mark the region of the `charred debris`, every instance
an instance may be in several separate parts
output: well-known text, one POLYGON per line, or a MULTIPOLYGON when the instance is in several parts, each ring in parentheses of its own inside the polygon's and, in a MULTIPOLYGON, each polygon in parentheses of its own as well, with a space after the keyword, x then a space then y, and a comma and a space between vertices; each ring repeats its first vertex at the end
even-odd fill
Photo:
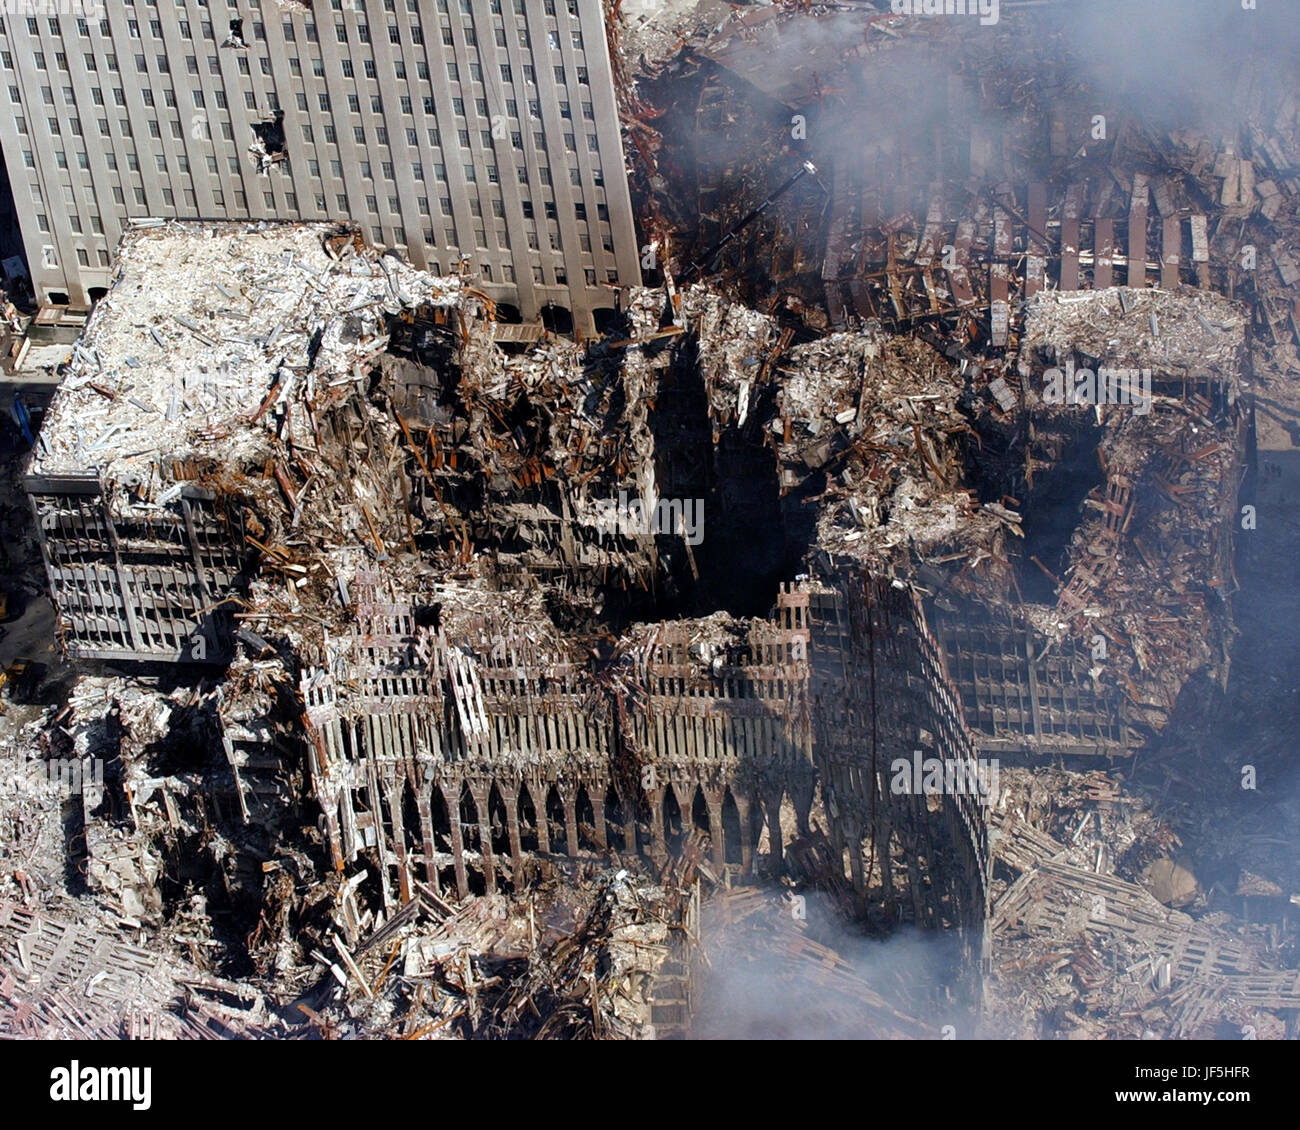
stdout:
MULTIPOLYGON (((1212 914, 1158 801, 1132 783, 1135 765, 1176 735, 1198 734, 1230 680, 1236 554, 1259 389, 1284 412, 1296 356, 1296 96, 1242 80, 1243 122, 1234 134, 1157 131, 1116 108, 1104 140, 1089 140, 1093 99, 1071 89, 1044 100, 988 46, 944 39, 941 22, 795 4, 714 16, 701 4, 679 27, 611 22, 632 172, 656 265, 645 286, 617 293, 618 322, 600 339, 504 344, 472 275, 432 278, 341 225, 164 223, 125 236, 111 287, 77 341, 23 479, 70 673, 68 694, 53 706, 13 706, 2 722, 12 775, 0 905, 0 1026, 6 1033, 200 1036, 609 1038, 771 1031, 772 1018, 738 1013, 736 953, 801 992, 824 1031, 924 1038, 957 1009, 986 1031, 1055 1036, 1194 1035, 1245 1022, 1293 1035, 1299 1006, 1290 923, 1212 914), (898 788, 897 760, 992 767, 965 789, 898 788), (951 62, 921 101, 901 94, 938 51, 951 62), (896 89, 906 114, 867 117, 860 107, 896 89), (797 44, 807 65, 770 66, 797 44)), ((1251 878, 1285 906, 1285 875, 1251 878)))

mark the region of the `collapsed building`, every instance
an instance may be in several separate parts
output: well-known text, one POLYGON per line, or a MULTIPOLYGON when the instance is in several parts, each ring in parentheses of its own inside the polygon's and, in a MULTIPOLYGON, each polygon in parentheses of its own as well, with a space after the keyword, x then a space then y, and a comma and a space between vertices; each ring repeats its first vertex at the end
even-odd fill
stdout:
MULTIPOLYGON (((957 50, 946 23, 832 6, 807 14, 770 6, 710 25, 701 4, 680 52, 633 28, 642 56, 624 105, 644 180, 647 222, 683 265, 745 220, 801 158, 818 169, 723 252, 716 266, 725 283, 807 335, 866 326, 910 334, 961 366, 964 485, 1006 518, 1008 543, 985 557, 918 561, 935 631, 979 747, 989 753, 1125 755, 1163 730, 1187 687, 1227 683, 1233 539, 1250 421, 1241 401, 1250 314, 1229 300, 1292 278, 1286 247, 1263 232, 1295 194, 1284 141, 1294 129, 1294 99, 1252 85, 1245 66, 1236 85, 1261 118, 1275 112, 1278 134, 1250 125, 1255 160, 1190 128, 1163 137, 1134 114, 1097 99, 1100 118, 1083 114, 1084 101, 1042 96, 1006 58, 1031 57, 1035 69, 1076 65, 1057 20, 995 28, 957 50), (1145 374, 1148 401, 1082 388, 1052 402, 1043 376, 1055 370, 1145 374), (1240 248, 1256 239, 1280 272, 1243 270, 1240 248), (917 73, 947 73, 947 82, 916 86, 917 73), (772 67, 771 59, 797 55, 798 66, 772 67)), ((1295 334, 1277 315, 1280 295, 1265 300, 1275 340, 1295 334)))
MULTIPOLYGON (((746 930, 777 963, 821 968, 827 1015, 884 1035, 931 1035, 936 1004, 978 1009, 997 945, 1000 983, 1047 1016, 1065 990, 1035 983, 1048 958, 1080 983, 1099 1015, 1139 1007, 1184 1035, 1241 1006, 1286 1013, 1300 1002, 1276 947, 1197 925, 1127 878, 1175 848, 1167 827, 1137 820, 1093 777, 1064 826, 1050 824, 1034 786, 999 789, 988 767, 1130 760, 1215 700, 1228 680, 1235 539, 1253 420, 1249 378, 1288 361, 1290 258, 1259 236, 1278 278, 1242 279, 1234 221, 1274 222, 1293 204, 1287 138, 1259 132, 1255 158, 1275 174, 1255 192, 1251 160, 1189 132, 1162 139, 1129 119, 1107 145, 1078 148, 1079 115, 1034 104, 975 47, 913 113, 865 126, 853 114, 876 81, 905 105, 917 68, 950 45, 938 24, 861 11, 769 8, 663 42, 664 58, 613 51, 645 225, 661 255, 663 285, 624 289, 602 338, 503 346, 492 301, 467 277, 431 277, 336 224, 170 224, 131 231, 42 428, 26 477, 65 649, 83 662, 138 665, 80 682, 52 757, 105 757, 111 770, 84 808, 86 881, 126 919, 164 925, 199 953, 205 941, 195 894, 222 905, 221 944, 302 995, 293 1000, 324 1031, 316 978, 333 979, 353 1000, 352 1020, 384 1033, 684 1035, 710 940, 746 930), (814 887, 880 935, 921 926, 957 939, 926 999, 884 996, 805 930, 776 929, 771 881, 814 887), (767 65, 793 42, 815 57, 795 69, 767 65), (404 1004, 379 992, 401 954, 404 1004), (997 131, 970 109, 986 96, 1005 112, 997 131), (451 985, 455 1006, 422 992, 429 977, 451 985), (1071 946, 1042 957, 1025 940, 1071 946), (1123 962, 1114 993, 1096 987, 1123 962), (1110 918, 1081 914, 1102 896, 1110 918)), ((225 1031, 274 1023, 256 1003, 225 1031)))
MULTIPOLYGON (((140 230, 124 241, 117 278, 78 346, 27 478, 67 649, 88 659, 230 663, 210 718, 228 762, 226 811, 236 825, 252 825, 267 774, 295 748, 304 758, 334 868, 374 876, 383 913, 393 914, 416 894, 520 892, 564 860, 621 853, 667 865, 693 832, 708 835, 711 874, 777 874, 790 837, 828 834, 863 900, 880 884, 889 908, 968 936, 968 973, 983 944, 988 849, 977 794, 929 804, 879 788, 890 754, 905 748, 964 763, 974 755, 917 595, 890 572, 890 549, 918 537, 927 545, 992 537, 1002 521, 926 474, 915 431, 952 423, 956 393, 935 406, 904 367, 910 345, 865 339, 844 351, 857 395, 855 426, 835 435, 842 399, 817 400, 812 377, 832 354, 822 346, 794 347, 777 324, 696 287, 684 295, 631 292, 623 338, 584 347, 559 341, 510 358, 491 340, 491 303, 457 279, 431 279, 327 226, 173 226, 140 230), (909 528, 906 508, 855 553, 811 555, 817 522, 809 504, 827 459, 857 466, 870 435, 881 490, 947 511, 946 519, 909 528), (658 516, 663 497, 696 499, 710 538, 691 537, 682 521, 652 528, 605 504, 623 494, 658 516), (192 287, 165 300, 145 282, 167 263, 183 267, 192 287), (894 425, 876 412, 911 399, 918 423, 894 425), (879 352, 880 380, 864 384, 860 366, 879 352), (762 522, 769 526, 757 555, 742 543, 762 522), (777 388, 779 357, 803 378, 777 388), (704 611, 719 590, 736 604, 704 611), (751 573, 730 591, 717 576, 751 573), (802 437, 823 431, 812 457, 802 437)), ((160 868, 137 836, 133 861, 89 839, 92 881, 138 891, 125 905, 139 914, 160 868)), ((171 816, 169 788, 141 789, 123 791, 171 816)), ((268 844, 248 842, 226 862, 237 871, 241 849, 263 865, 268 844)))

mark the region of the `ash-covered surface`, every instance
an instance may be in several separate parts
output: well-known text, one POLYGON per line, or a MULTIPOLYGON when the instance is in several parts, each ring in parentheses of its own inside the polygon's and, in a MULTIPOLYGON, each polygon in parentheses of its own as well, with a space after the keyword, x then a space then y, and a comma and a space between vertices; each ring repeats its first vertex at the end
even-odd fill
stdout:
POLYGON ((0 799, 0 1030, 17 1035, 429 1038, 930 1037, 944 1031, 1042 1040, 1296 1035, 1296 852, 1294 522, 1300 118, 1291 59, 1265 74, 1231 38, 1209 74, 1231 97, 1183 102, 1099 22, 1020 10, 983 34, 858 6, 622 5, 610 37, 644 232, 664 284, 622 291, 605 336, 501 348, 474 278, 433 279, 336 226, 171 224, 127 236, 112 286, 77 344, 26 470, 37 508, 12 580, 48 577, 70 663, 6 671, 0 799), (988 792, 899 797, 898 750, 945 761, 1000 759, 988 792), (1083 384, 1065 399, 1045 392, 1056 369, 1133 373, 1134 386, 1083 384), (183 641, 216 608, 227 649, 205 667, 183 641))

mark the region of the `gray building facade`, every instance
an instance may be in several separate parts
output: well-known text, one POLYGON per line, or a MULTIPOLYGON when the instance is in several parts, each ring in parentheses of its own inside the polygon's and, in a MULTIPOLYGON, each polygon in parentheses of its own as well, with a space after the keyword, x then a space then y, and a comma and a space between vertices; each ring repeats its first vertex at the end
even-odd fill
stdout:
POLYGON ((106 0, 19 0, 1 5, 0 78, 9 112, 0 115, 0 136, 38 299, 85 305, 108 287, 115 243, 129 220, 147 218, 352 221, 378 246, 399 248, 418 268, 452 274, 465 256, 488 295, 529 322, 550 314, 559 328, 590 334, 595 312, 614 306, 614 287, 640 284, 639 261, 601 0, 106 0))

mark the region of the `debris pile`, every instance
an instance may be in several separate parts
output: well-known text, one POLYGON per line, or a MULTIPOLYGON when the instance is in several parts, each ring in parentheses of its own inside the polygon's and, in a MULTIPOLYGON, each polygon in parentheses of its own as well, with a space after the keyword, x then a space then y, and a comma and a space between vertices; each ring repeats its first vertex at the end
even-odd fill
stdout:
MULTIPOLYGON (((1286 400, 1296 359, 1298 101, 1259 83, 1240 133, 1164 132, 1101 99, 1111 126, 1091 135, 1081 87, 1043 87, 1036 72, 1071 61, 1058 31, 1026 52, 1022 20, 958 43, 950 25, 853 6, 624 3, 608 29, 657 286, 626 289, 599 339, 515 338, 469 275, 436 279, 338 225, 142 222, 124 238, 115 277, 74 349, 25 477, 65 651, 85 663, 64 703, 0 719, 0 754, 45 769, 0 787, 0 815, 13 824, 0 900, 0 1028, 23 1033, 442 1038, 634 1038, 688 1035, 699 1009, 748 1036, 787 1028, 731 1007, 747 976, 800 987, 804 1028, 924 1038, 981 998, 980 968, 993 968, 991 1029, 1050 1036, 1206 1035, 1225 1023, 1276 1028, 1299 1006, 1288 927, 1245 927, 1211 898, 1283 900, 1286 888, 1264 874, 1205 888, 1172 823, 1106 773, 1042 768, 1048 758, 1123 757, 1130 768, 1214 706, 1229 676, 1239 497, 1259 388, 1286 400), (952 771, 987 753, 1007 759, 1002 788, 894 788, 896 754, 952 771), (913 955, 909 927, 950 934, 910 991, 878 955, 913 955), (69 800, 49 767, 93 767, 69 800), (915 85, 940 64, 949 82, 915 85)), ((280 117, 256 127, 260 170, 285 159, 280 117)))
POLYGON ((1194 918, 1170 906, 1204 900, 1193 875, 1173 859, 1179 837, 1105 774, 1054 773, 1037 776, 1012 770, 1002 804, 994 815, 995 897, 990 923, 996 952, 994 993, 998 1006, 989 1026, 1008 1036, 1039 1038, 1233 1038, 1253 1028, 1264 1038, 1279 1038, 1300 998, 1295 969, 1287 969, 1275 926, 1240 926, 1222 912, 1194 918))

